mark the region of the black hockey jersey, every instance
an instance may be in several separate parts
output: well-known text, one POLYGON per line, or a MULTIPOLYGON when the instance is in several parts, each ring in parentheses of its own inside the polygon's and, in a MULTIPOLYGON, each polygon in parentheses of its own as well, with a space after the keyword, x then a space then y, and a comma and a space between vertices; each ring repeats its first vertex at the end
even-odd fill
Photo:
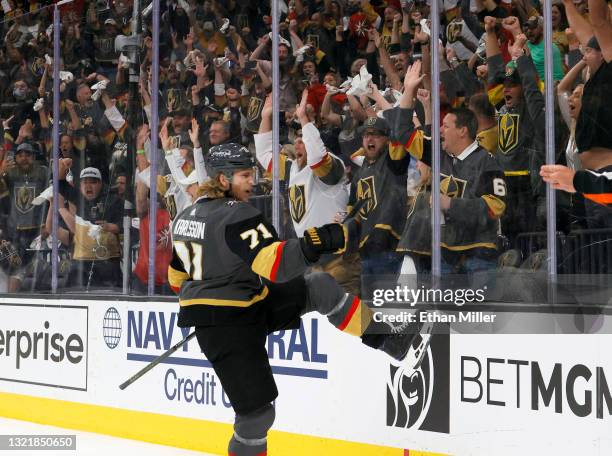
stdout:
POLYGON ((573 185, 578 192, 583 193, 585 197, 597 203, 605 205, 608 204, 612 204, 612 167, 607 167, 597 172, 589 170, 580 170, 576 172, 573 181, 573 185))
POLYGON ((399 133, 404 127, 410 125, 409 119, 405 118, 406 113, 402 113, 398 107, 384 112, 385 118, 391 127, 392 132, 388 146, 374 163, 369 163, 365 160, 360 168, 356 170, 352 181, 348 207, 349 213, 356 204, 362 204, 355 217, 361 222, 359 243, 360 251, 362 255, 383 250, 395 250, 401 233, 403 229, 406 215, 406 188, 407 172, 410 158, 403 144, 397 140, 395 132, 399 133))
MULTIPOLYGON (((444 224, 441 228, 441 243, 447 261, 452 262, 453 256, 468 251, 472 254, 489 257, 494 255, 497 249, 497 236, 499 219, 505 210, 506 187, 503 173, 495 158, 475 142, 456 158, 444 152, 441 154, 440 177, 440 192, 452 198, 450 209, 444 213, 444 224)), ((428 203, 423 198, 429 199, 429 193, 424 192, 417 196, 414 209, 410 213, 398 249, 414 251, 420 253, 428 253, 423 242, 423 225, 432 225, 429 218, 431 211, 426 209, 428 203), (415 243, 415 239, 419 239, 420 243, 415 243)), ((405 147, 416 158, 431 166, 431 141, 422 131, 410 128, 409 133, 404 133, 405 147)), ((409 118, 412 119, 412 110, 405 110, 410 112, 409 118)))
POLYGON ((44 205, 35 206, 33 203, 34 198, 40 194, 48 185, 49 178, 47 167, 35 164, 29 172, 23 172, 18 167, 14 167, 8 170, 2 177, 2 181, 0 184, 0 198, 8 197, 4 204, 7 212, 7 227, 10 238, 17 236, 20 231, 38 228, 44 225, 44 205))
MULTIPOLYGON (((537 71, 530 56, 523 56, 516 60, 517 71, 523 88, 524 101, 515 107, 509 108, 504 105, 500 108, 498 118, 498 143, 496 157, 504 172, 506 177, 531 176, 531 182, 534 192, 540 181, 539 176, 539 168, 543 161, 544 152, 545 110, 545 102, 538 83, 537 71)), ((488 59, 490 85, 488 91, 490 100, 494 105, 497 100, 495 95, 503 90, 504 65, 501 55, 496 55, 488 59)))
POLYGON ((262 278, 275 282, 284 282, 303 274, 310 265, 304 256, 298 239, 280 241, 273 227, 263 216, 261 212, 250 204, 227 198, 212 199, 201 198, 176 217, 172 225, 173 257, 168 272, 170 286, 179 294, 180 309, 178 323, 180 327, 215 325, 227 323, 249 322, 261 315, 252 309, 268 295, 268 289, 262 278))

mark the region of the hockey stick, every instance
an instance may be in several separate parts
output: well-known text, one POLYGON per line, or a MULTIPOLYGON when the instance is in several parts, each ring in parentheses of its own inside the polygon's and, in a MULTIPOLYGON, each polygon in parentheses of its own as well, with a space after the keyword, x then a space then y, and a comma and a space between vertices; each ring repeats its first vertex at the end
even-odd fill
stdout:
POLYGON ((142 369, 119 386, 122 391, 156 366, 169 357, 181 347, 196 335, 196 332, 194 331, 187 336, 148 364, 142 369))

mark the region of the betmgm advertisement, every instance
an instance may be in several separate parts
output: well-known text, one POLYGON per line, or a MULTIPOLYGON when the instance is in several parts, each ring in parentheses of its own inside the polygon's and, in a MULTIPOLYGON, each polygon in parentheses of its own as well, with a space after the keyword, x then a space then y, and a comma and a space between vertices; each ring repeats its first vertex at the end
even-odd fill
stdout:
POLYGON ((390 363, 387 381, 387 395, 386 404, 387 426, 397 428, 445 433, 449 434, 449 403, 450 369, 449 348, 450 336, 442 334, 436 334, 432 338, 423 361, 417 370, 409 369, 401 363, 390 363))

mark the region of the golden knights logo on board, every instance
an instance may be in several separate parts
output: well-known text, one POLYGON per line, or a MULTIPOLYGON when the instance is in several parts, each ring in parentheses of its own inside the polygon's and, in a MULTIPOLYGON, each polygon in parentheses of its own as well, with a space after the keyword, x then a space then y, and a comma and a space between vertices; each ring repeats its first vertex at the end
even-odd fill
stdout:
POLYGON ((374 180, 374 176, 368 176, 370 177, 363 178, 358 181, 357 188, 357 200, 368 200, 362 207, 359 211, 359 213, 362 219, 366 220, 371 212, 376 208, 377 204, 377 198, 374 180))
POLYGON ((460 179, 454 176, 449 176, 441 173, 440 178, 440 192, 452 198, 461 198, 464 196, 465 190, 467 186, 467 181, 463 179, 460 179))
POLYGON ((498 125, 498 147, 500 152, 506 154, 513 150, 518 145, 518 135, 520 116, 519 114, 510 114, 506 113, 499 116, 498 125))
POLYGON ((33 207, 32 202, 35 197, 35 186, 21 186, 15 188, 15 202, 15 206, 19 212, 24 213, 29 212, 33 207))
POLYGON ((293 185, 289 187, 290 210, 292 218, 295 223, 300 223, 302 220, 306 212, 306 198, 305 185, 293 185))

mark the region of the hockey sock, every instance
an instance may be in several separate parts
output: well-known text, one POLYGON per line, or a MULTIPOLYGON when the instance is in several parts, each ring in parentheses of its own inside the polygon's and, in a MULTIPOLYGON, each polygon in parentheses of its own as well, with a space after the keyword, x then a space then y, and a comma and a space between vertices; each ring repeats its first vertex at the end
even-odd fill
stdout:
POLYGON ((267 432, 274 422, 275 414, 274 408, 271 403, 254 412, 244 415, 236 415, 234 427, 234 433, 229 443, 228 452, 229 456, 267 456, 267 432))
POLYGON ((355 336, 362 336, 372 320, 372 311, 356 296, 347 293, 333 310, 327 316, 329 321, 335 326, 342 331, 355 336))

